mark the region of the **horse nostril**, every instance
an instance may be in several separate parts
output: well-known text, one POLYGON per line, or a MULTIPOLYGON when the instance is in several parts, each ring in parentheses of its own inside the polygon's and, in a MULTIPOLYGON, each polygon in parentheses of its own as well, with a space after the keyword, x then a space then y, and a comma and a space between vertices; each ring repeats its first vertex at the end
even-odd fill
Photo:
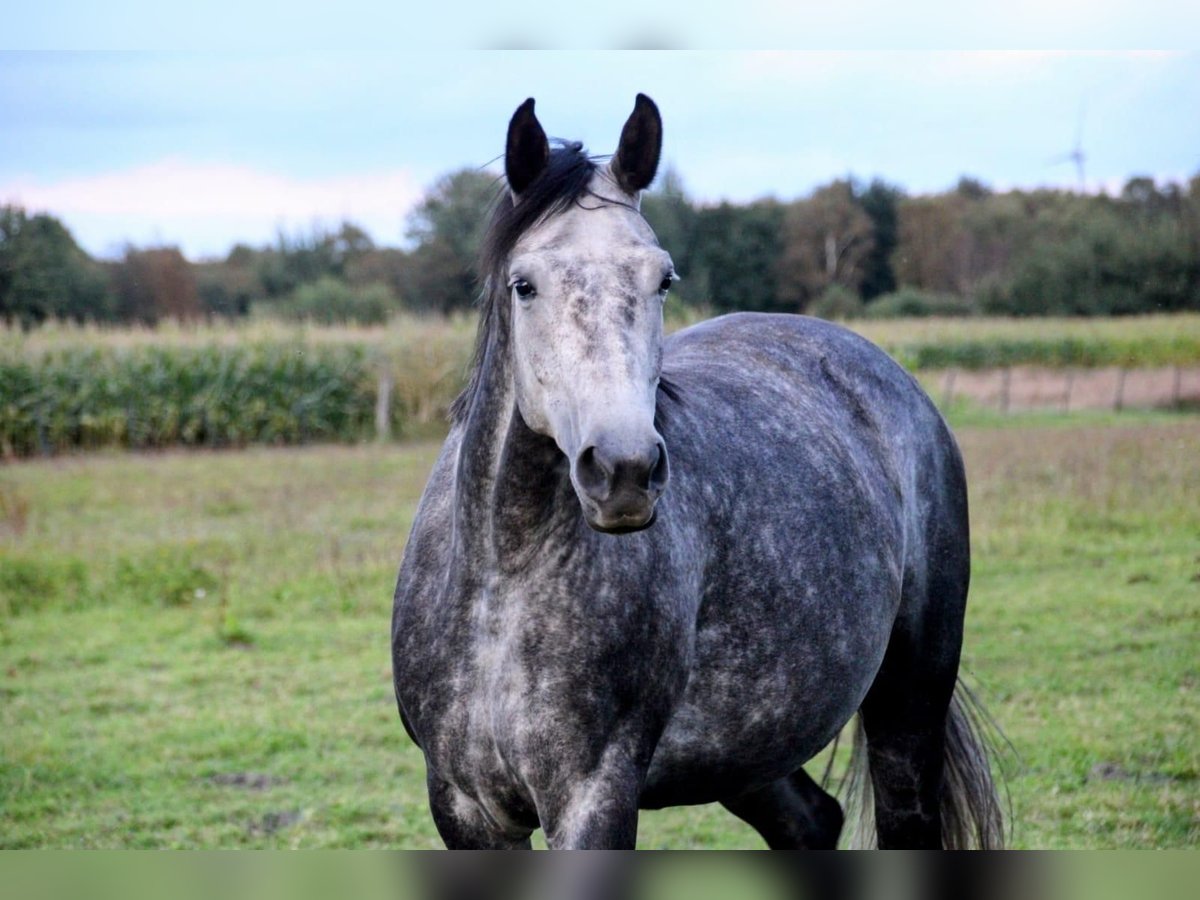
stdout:
POLYGON ((602 441, 588 446, 578 454, 575 464, 574 477, 579 488, 595 501, 603 503, 622 496, 630 499, 640 494, 659 495, 664 490, 668 476, 667 450, 660 441, 647 445, 644 450, 617 454, 607 451, 602 441))
POLYGON ((607 467, 594 446, 588 446, 578 455, 576 463, 576 477, 580 485, 588 493, 595 496, 599 499, 608 494, 612 471, 607 467))
POLYGON ((667 452, 665 446, 659 441, 655 448, 655 459, 649 475, 647 490, 660 492, 665 489, 669 476, 669 465, 667 452))

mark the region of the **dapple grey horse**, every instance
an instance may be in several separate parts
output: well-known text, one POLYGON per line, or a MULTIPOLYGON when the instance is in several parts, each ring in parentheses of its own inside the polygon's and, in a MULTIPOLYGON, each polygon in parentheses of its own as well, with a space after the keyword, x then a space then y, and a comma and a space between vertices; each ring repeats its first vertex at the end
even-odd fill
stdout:
POLYGON ((871 343, 833 324, 799 316, 737 313, 663 337, 662 308, 676 272, 639 210, 639 196, 656 175, 663 128, 655 103, 640 94, 610 163, 600 164, 575 143, 550 144, 528 99, 510 120, 505 159, 507 187, 494 209, 481 254, 482 314, 473 372, 452 413, 453 424, 419 505, 395 590, 392 636, 395 689, 404 726, 425 755, 431 815, 447 847, 525 847, 538 826, 551 848, 632 848, 640 809, 717 802, 755 828, 772 848, 834 847, 844 822, 841 806, 801 768, 860 713, 859 763, 868 766, 880 847, 996 846, 1003 832, 987 759, 956 687, 969 576, 967 496, 961 457, 947 425, 913 378, 871 343))

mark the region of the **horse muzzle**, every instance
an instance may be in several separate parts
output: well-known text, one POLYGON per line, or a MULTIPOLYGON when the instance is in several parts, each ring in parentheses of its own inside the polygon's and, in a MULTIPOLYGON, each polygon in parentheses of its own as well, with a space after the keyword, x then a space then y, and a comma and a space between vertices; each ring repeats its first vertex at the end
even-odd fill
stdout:
POLYGON ((656 503, 665 490, 669 477, 669 463, 666 448, 655 434, 653 439, 630 446, 630 442, 596 440, 588 444, 577 456, 573 466, 573 480, 586 522, 595 530, 612 534, 630 533, 650 527, 656 519, 656 503))

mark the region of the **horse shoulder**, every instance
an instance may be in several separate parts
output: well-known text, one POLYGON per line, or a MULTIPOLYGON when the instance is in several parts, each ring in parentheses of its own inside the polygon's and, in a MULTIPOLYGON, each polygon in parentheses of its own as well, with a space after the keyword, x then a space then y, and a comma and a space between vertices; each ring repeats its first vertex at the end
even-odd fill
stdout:
POLYGON ((457 428, 446 441, 430 475, 418 507, 404 552, 394 594, 391 632, 395 689, 403 723, 415 742, 422 746, 422 726, 428 724, 424 710, 449 701, 431 675, 453 666, 456 651, 454 639, 447 639, 454 630, 444 619, 448 609, 440 601, 448 577, 453 519, 454 478, 458 454, 457 428))
POLYGON ((455 478, 461 434, 461 428, 456 427, 447 438, 429 476, 418 506, 404 551, 395 594, 395 603, 397 607, 407 603, 419 603, 427 599, 426 594, 442 582, 450 559, 450 539, 452 531, 455 478))

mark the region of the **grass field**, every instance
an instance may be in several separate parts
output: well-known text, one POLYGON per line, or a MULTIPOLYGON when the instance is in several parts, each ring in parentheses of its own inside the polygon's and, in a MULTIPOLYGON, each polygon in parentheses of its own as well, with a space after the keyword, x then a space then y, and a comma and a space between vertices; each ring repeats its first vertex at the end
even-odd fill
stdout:
MULTIPOLYGON (((422 760, 399 726, 390 684, 388 622, 395 567, 436 443, 66 457, 0 468, 0 847, 430 847, 438 844, 424 801, 422 760)), ((976 687, 1015 748, 1003 759, 1014 813, 1014 844, 1025 847, 1187 847, 1200 843, 1200 748, 1196 696, 1200 680, 1200 417, 1126 413, 1119 416, 970 416, 957 427, 971 478, 975 572, 964 662, 976 687)), ((717 807, 699 807, 643 815, 641 847, 759 847, 757 836, 717 807)))

